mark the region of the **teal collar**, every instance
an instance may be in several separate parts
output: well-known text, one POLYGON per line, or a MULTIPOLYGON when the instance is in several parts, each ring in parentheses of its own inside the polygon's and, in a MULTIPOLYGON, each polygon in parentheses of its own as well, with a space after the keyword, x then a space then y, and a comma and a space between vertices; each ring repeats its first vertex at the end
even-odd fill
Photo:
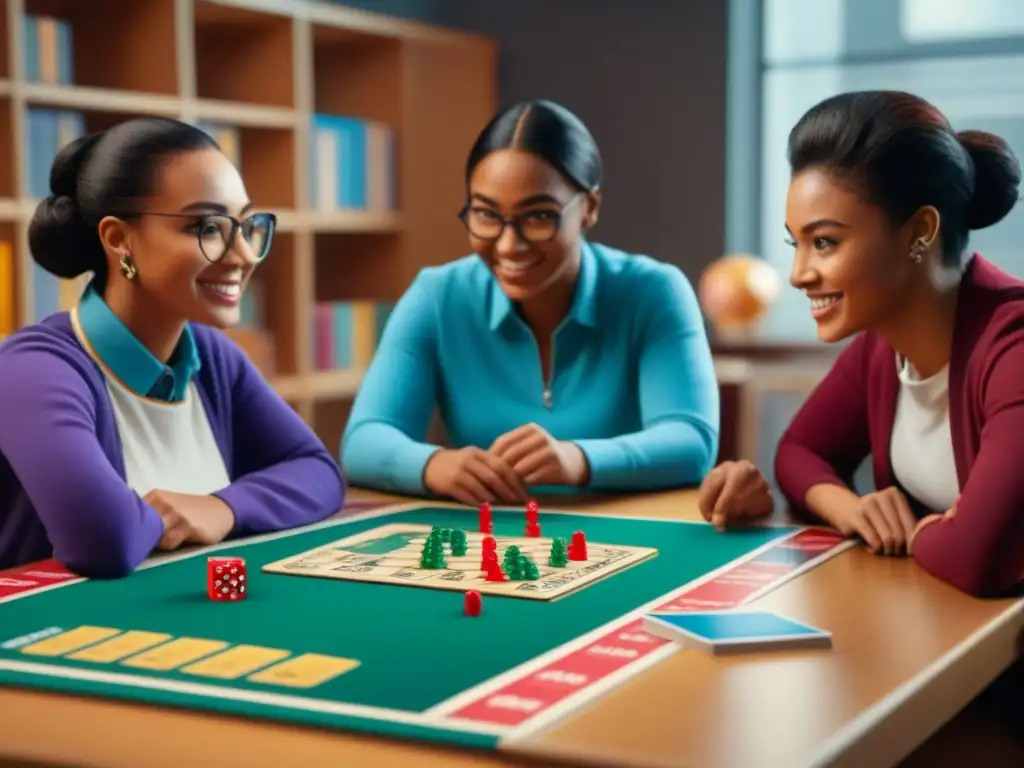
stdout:
MULTIPOLYGON (((576 285, 574 298, 566 319, 586 327, 593 327, 597 325, 597 282, 598 272, 597 257, 589 243, 583 239, 580 251, 580 267, 576 285)), ((498 330, 514 313, 514 308, 512 303, 501 289, 497 281, 492 278, 490 282, 490 330, 498 330)))
POLYGON ((192 379, 201 367, 199 355, 191 329, 187 324, 178 346, 167 365, 161 362, 136 338, 113 312, 96 289, 90 284, 80 301, 77 310, 78 320, 81 330, 99 361, 127 388, 139 395, 172 402, 180 402, 184 399, 192 379))

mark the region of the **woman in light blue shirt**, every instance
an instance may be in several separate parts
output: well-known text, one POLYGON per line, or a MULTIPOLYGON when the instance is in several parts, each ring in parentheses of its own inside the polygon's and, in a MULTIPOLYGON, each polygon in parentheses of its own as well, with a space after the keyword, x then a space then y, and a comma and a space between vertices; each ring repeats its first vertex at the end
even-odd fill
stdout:
POLYGON ((536 490, 640 491, 700 483, 717 457, 720 400, 704 323, 691 285, 677 267, 587 241, 585 235, 599 220, 602 162, 593 138, 580 120, 558 104, 537 101, 518 104, 498 114, 481 133, 470 153, 466 170, 468 200, 461 214, 473 253, 442 266, 425 268, 396 305, 355 403, 342 443, 342 462, 351 483, 406 494, 430 494, 471 504, 520 501, 536 490), (454 448, 445 449, 425 441, 436 408, 454 448))

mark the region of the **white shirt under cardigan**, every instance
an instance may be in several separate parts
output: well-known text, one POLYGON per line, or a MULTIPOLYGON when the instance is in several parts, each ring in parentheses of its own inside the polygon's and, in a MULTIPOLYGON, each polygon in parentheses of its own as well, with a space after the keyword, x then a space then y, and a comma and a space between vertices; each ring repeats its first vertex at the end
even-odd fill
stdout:
POLYGON ((940 513, 950 508, 960 494, 949 419, 949 371, 947 366, 931 377, 920 379, 910 362, 903 362, 897 354, 896 362, 900 383, 900 388, 890 446, 891 463, 894 475, 899 484, 912 496, 933 512, 940 513))
POLYGON ((99 358, 80 324, 77 311, 71 311, 72 328, 85 349, 104 375, 118 428, 125 467, 127 483, 140 497, 155 489, 198 495, 207 495, 227 487, 231 481, 195 384, 191 383, 183 402, 164 402, 135 393, 122 383, 103 360, 99 358))

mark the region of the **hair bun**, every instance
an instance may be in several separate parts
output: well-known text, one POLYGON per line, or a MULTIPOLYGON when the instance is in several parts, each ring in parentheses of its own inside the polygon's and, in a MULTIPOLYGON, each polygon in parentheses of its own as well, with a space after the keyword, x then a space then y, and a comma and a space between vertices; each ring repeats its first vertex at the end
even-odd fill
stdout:
POLYGON ((973 231, 994 225, 1005 217, 1017 203, 1020 197, 1021 169, 1018 160, 1007 143, 1000 137, 984 131, 969 130, 959 132, 956 136, 974 163, 974 191, 968 214, 968 227, 973 231))
POLYGON ((28 235, 29 247, 34 260, 48 272, 60 278, 71 279, 93 270, 103 263, 105 257, 97 239, 90 236, 89 228, 81 215, 75 200, 66 195, 54 195, 43 199, 37 207, 30 224, 28 235))

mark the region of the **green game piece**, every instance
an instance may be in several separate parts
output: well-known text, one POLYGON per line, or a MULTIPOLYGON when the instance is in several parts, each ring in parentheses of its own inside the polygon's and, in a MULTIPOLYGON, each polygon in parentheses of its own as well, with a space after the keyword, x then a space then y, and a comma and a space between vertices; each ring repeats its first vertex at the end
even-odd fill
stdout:
POLYGON ((567 553, 566 542, 564 538, 554 538, 552 544, 549 556, 549 565, 552 567, 566 567, 569 561, 567 553))
POLYGON ((509 570, 507 574, 510 580, 519 581, 523 581, 536 580, 540 578, 539 569, 533 561, 528 555, 521 554, 513 565, 509 570))
POLYGON ((508 574, 510 578, 514 578, 512 573, 517 572, 518 564, 522 556, 518 545, 509 545, 505 551, 503 561, 503 570, 508 574))
POLYGON ((447 568, 447 563, 444 548, 441 538, 432 531, 428 536, 421 551, 420 564, 421 568, 434 570, 447 568))
POLYGON ((538 566, 529 558, 527 557, 522 561, 520 574, 522 580, 532 581, 540 579, 540 574, 538 566))
POLYGON ((464 530, 458 529, 451 530, 450 542, 452 555, 457 556, 462 556, 466 555, 468 548, 467 534, 464 530))

